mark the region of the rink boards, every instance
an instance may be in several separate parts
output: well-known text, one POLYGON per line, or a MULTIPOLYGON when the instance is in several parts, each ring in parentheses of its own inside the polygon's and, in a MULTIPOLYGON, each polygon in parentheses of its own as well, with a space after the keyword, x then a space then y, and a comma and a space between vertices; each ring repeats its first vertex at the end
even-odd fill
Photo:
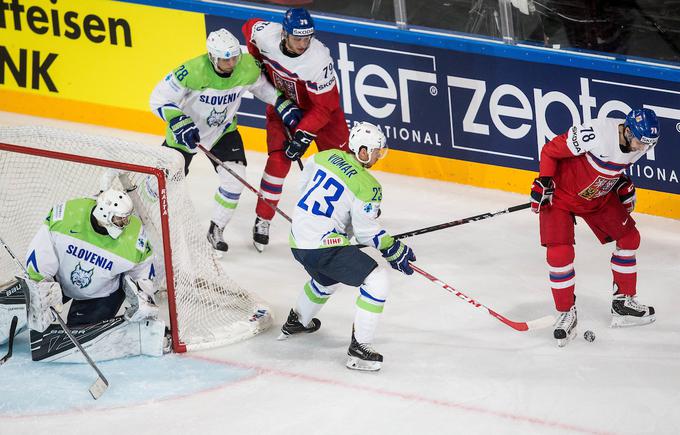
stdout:
MULTIPOLYGON (((401 30, 387 24, 374 23, 354 24, 342 19, 316 18, 317 34, 330 50, 348 123, 365 120, 379 125, 387 136, 391 152, 380 168, 387 171, 523 193, 527 191, 538 167, 538 156, 545 141, 571 126, 601 116, 621 117, 632 107, 648 107, 655 110, 661 119, 662 138, 658 146, 628 171, 640 190, 638 211, 680 218, 680 97, 680 72, 678 68, 644 64, 633 60, 585 53, 577 54, 538 47, 504 45, 500 42, 417 30, 401 30)), ((22 13, 6 13, 0 28, 0 110, 71 120, 163 135, 164 124, 149 111, 148 98, 153 86, 173 68, 203 52, 207 33, 223 26, 243 40, 239 26, 253 16, 280 21, 280 10, 182 1, 172 2, 181 11, 152 6, 156 1, 121 2, 61 0, 58 4, 21 0, 22 13)), ((248 95, 241 106, 239 122, 247 149, 265 151, 263 104, 248 95)))

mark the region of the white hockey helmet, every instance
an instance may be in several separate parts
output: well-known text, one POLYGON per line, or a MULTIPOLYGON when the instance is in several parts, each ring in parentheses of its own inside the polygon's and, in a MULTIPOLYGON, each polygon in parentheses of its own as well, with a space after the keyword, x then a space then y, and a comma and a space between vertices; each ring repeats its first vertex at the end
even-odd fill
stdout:
POLYGON ((218 59, 230 59, 241 55, 241 47, 240 43, 236 37, 226 29, 220 29, 210 33, 207 39, 207 49, 209 57, 214 67, 217 69, 217 65, 218 59))
POLYGON ((388 149, 385 136, 377 126, 367 122, 360 122, 351 129, 349 136, 349 147, 359 161, 365 164, 369 162, 372 154, 374 150, 378 149, 380 150, 379 159, 385 157, 388 149), (359 154, 361 148, 366 148, 369 158, 366 162, 360 159, 359 154))
POLYGON ((99 224, 104 227, 113 239, 117 239, 129 223, 129 219, 133 210, 133 204, 131 199, 127 193, 113 189, 109 189, 99 194, 97 198, 97 203, 93 211, 93 215, 99 224))

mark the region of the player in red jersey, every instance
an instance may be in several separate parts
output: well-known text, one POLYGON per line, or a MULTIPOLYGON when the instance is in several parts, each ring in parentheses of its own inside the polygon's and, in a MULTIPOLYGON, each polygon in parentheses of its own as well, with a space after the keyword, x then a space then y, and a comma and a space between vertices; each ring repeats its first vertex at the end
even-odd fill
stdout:
POLYGON ((655 308, 639 304, 636 299, 636 284, 637 274, 635 253, 640 243, 640 235, 630 214, 635 206, 635 186, 623 171, 656 145, 659 137, 659 124, 654 112, 649 109, 632 110, 624 119, 597 119, 586 125, 573 126, 565 133, 556 137, 545 145, 541 152, 539 177, 534 180, 531 192, 532 210, 539 214, 541 244, 546 247, 552 292, 556 308, 560 315, 555 325, 554 336, 561 348, 576 334, 577 315, 575 306, 574 237, 575 216, 581 217, 603 244, 616 240, 616 246, 611 258, 611 266, 613 277, 612 326, 626 326, 648 324, 655 320, 655 308))
MULTIPOLYGON (((319 150, 345 147, 348 140, 349 132, 340 102, 336 76, 332 59, 326 46, 314 37, 314 24, 311 16, 304 8, 287 9, 282 24, 256 19, 248 20, 242 27, 249 52, 263 64, 270 82, 301 109, 303 114, 298 124, 288 133, 274 107, 268 104, 266 111, 266 121, 268 156, 259 191, 272 204, 279 204, 284 181, 290 169, 291 161, 300 159, 314 139, 319 150)), ((254 246, 261 252, 269 241, 269 226, 275 212, 260 199, 255 210, 257 215, 253 231, 254 246)))

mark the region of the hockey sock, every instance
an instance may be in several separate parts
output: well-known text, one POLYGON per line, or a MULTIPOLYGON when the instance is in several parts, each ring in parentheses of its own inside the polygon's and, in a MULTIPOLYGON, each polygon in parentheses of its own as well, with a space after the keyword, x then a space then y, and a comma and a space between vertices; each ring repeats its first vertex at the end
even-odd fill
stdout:
POLYGON ((356 310, 354 322, 354 336, 358 343, 372 343, 374 338, 380 316, 383 311, 384 305, 388 291, 388 281, 386 269, 379 267, 371 272, 360 287, 360 294, 356 301, 356 310))
POLYGON ((328 286, 323 286, 312 279, 306 283, 300 295, 299 295, 295 310, 298 315, 299 320, 302 325, 307 326, 321 309, 328 299, 337 289, 341 285, 335 284, 328 286))
MULTIPOLYGON (((231 219, 238 204, 244 185, 230 174, 222 167, 218 165, 217 172, 220 181, 220 185, 217 190, 214 197, 215 204, 212 221, 216 223, 219 228, 224 228, 231 219)), ((243 178, 245 178, 245 167, 241 164, 233 162, 225 162, 230 168, 243 178)))
MULTIPOLYGON (((270 204, 277 206, 281 196, 285 178, 290 170, 291 162, 282 151, 274 152, 269 155, 261 181, 260 188, 260 192, 270 204)), ((262 199, 258 199, 256 210, 257 216, 265 220, 271 220, 274 216, 275 212, 273 208, 266 204, 262 199)))
POLYGON ((575 273, 573 263, 575 256, 573 245, 549 245, 547 248, 547 260, 549 268, 549 272, 550 284, 556 309, 562 312, 568 311, 574 305, 575 279, 575 273))
POLYGON ((614 282, 618 288, 617 293, 632 296, 636 294, 637 269, 636 260, 636 251, 640 243, 640 234, 635 228, 617 241, 616 246, 611 258, 611 266, 614 282))

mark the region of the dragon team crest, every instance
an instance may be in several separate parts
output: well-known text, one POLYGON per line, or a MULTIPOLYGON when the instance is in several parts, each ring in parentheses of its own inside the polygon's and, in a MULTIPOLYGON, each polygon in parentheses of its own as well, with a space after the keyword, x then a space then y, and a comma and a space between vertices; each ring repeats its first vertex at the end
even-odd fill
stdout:
POLYGON ((82 289, 86 287, 91 283, 94 267, 89 270, 83 269, 80 265, 80 261, 71 273, 71 279, 72 283, 82 289))
POLYGON ((208 126, 213 127, 218 126, 224 123, 226 119, 227 113, 227 107, 222 111, 216 111, 215 108, 212 109, 210 114, 207 119, 208 126))

